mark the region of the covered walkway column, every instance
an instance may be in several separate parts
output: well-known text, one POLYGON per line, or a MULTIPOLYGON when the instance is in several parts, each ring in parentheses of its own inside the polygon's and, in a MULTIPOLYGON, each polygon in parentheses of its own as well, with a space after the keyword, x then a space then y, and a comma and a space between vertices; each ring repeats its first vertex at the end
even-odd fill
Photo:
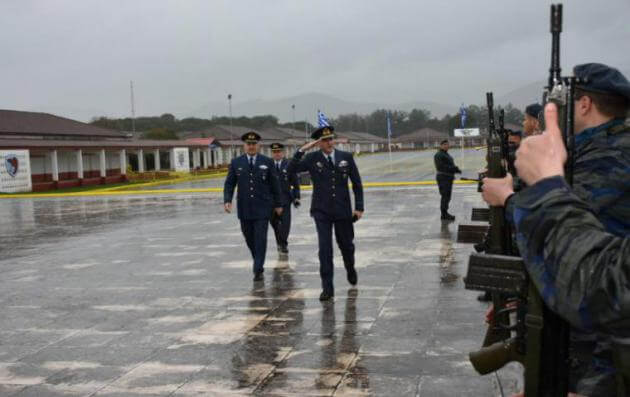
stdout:
POLYGON ((127 163, 126 150, 121 148, 119 156, 120 158, 120 171, 121 175, 126 176, 127 163))
POLYGON ((51 151, 51 163, 52 181, 56 183, 59 181, 59 175, 58 158, 57 151, 56 149, 51 151))
POLYGON ((77 177, 80 181, 85 178, 84 177, 83 155, 82 151, 83 150, 79 149, 74 153, 76 153, 77 167, 77 177))
POLYGON ((195 169, 200 168, 200 162, 201 152, 199 148, 196 148, 193 153, 193 168, 195 169))
POLYGON ((159 171, 161 170, 160 157, 160 151, 159 149, 155 149, 154 154, 154 167, 155 171, 159 171))
POLYGON ((208 147, 205 152, 205 165, 204 163, 205 168, 209 168, 213 165, 212 162, 212 150, 208 147))
POLYGON ((169 152, 170 166, 170 168, 173 172, 175 169, 175 155, 174 148, 171 148, 169 152))
POLYGON ((102 179, 106 178, 106 154, 105 149, 101 149, 99 154, 100 166, 100 176, 102 179))
POLYGON ((138 172, 142 173, 145 172, 144 161, 144 156, 143 149, 139 149, 137 152, 138 162, 138 172))
POLYGON ((219 147, 216 150, 216 165, 221 166, 219 165, 223 165, 224 161, 223 160, 223 148, 219 147))

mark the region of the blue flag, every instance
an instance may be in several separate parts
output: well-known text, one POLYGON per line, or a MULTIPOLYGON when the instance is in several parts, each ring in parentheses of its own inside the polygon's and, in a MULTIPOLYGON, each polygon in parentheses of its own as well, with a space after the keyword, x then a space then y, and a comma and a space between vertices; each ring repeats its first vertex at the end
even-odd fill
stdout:
POLYGON ((318 124, 320 128, 330 126, 330 123, 326 116, 319 110, 318 111, 317 115, 318 117, 318 124))
POLYGON ((390 140, 392 136, 391 123, 390 113, 388 111, 387 116, 387 133, 389 139, 390 137, 390 140))
POLYGON ((461 124, 461 128, 465 128, 466 121, 467 117, 467 113, 463 103, 462 104, 460 108, 460 114, 461 120, 460 118, 461 124))

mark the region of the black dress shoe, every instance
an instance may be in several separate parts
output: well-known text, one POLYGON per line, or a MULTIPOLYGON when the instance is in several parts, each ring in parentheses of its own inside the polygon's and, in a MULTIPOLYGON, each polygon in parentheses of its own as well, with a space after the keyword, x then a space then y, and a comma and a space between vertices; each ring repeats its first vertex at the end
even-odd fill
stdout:
POLYGON ((441 216, 441 220, 446 220, 451 221, 455 220, 455 216, 447 213, 441 216))
POLYGON ((262 281, 264 280, 263 276, 263 272, 256 272, 254 276, 253 282, 254 281, 262 281))
POLYGON ((353 267, 352 269, 347 270, 347 279, 350 284, 354 286, 357 284, 358 280, 358 276, 356 271, 353 267))
POLYGON ((324 290, 320 295, 319 300, 322 301, 327 301, 333 298, 334 296, 334 292, 324 290))
POLYGON ((286 254, 290 253, 289 252, 288 248, 286 247, 288 246, 284 246, 280 248, 280 252, 286 254))

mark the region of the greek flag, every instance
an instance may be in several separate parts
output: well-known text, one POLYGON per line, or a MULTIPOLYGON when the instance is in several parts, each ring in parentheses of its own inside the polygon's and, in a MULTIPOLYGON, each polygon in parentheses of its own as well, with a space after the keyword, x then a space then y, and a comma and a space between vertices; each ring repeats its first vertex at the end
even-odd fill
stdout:
POLYGON ((320 128, 330 126, 330 123, 326 116, 325 117, 324 113, 319 110, 318 111, 317 115, 318 119, 318 124, 320 128))
POLYGON ((391 139, 392 136, 391 123, 390 113, 388 111, 386 120, 387 124, 387 134, 389 139, 391 139))
POLYGON ((460 120, 461 124, 461 128, 465 128, 465 125, 467 117, 467 113, 463 103, 462 104, 460 108, 460 115, 461 119, 460 120))

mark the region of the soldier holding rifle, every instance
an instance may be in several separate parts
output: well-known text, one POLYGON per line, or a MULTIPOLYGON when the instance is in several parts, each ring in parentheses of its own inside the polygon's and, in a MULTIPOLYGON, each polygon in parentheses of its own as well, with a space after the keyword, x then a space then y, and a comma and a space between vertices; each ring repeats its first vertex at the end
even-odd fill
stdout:
POLYGON ((630 357, 630 128, 624 124, 630 105, 630 83, 618 70, 601 64, 585 64, 574 67, 574 74, 582 83, 577 84, 574 103, 576 136, 575 143, 573 189, 569 188, 562 178, 567 155, 557 123, 557 113, 554 104, 545 109, 546 133, 525 139, 517 153, 516 168, 519 175, 530 187, 514 195, 511 175, 501 179, 484 179, 483 197, 491 205, 506 206, 506 217, 516 228, 516 240, 531 279, 549 308, 571 323, 570 368, 569 391, 590 396, 625 396, 629 394, 630 357))

